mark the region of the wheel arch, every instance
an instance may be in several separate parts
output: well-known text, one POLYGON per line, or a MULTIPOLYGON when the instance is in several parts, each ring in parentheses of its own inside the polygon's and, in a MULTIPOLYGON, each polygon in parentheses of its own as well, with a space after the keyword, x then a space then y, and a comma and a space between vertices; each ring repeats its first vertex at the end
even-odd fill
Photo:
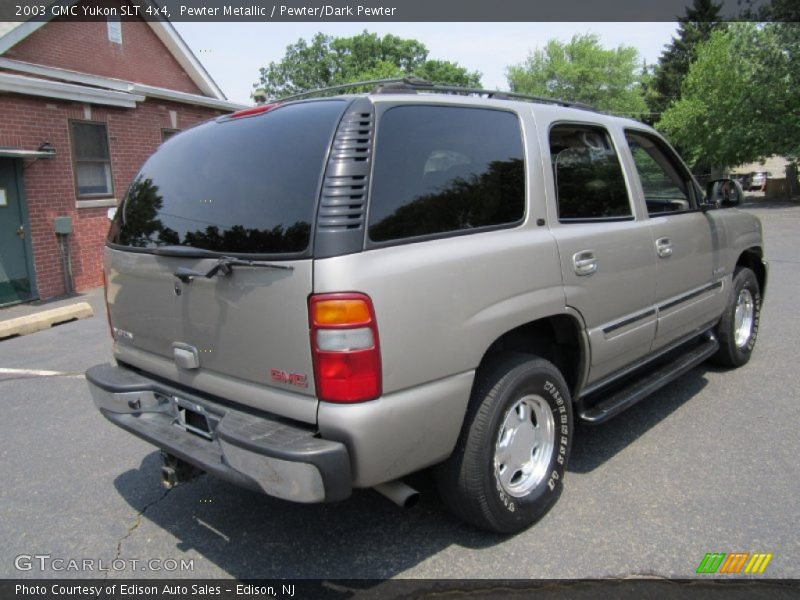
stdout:
POLYGON ((505 332, 493 341, 482 356, 478 369, 479 372, 491 362, 492 358, 502 353, 509 352, 536 355, 549 361, 557 367, 566 381, 573 399, 577 398, 580 390, 585 383, 589 358, 589 348, 584 326, 579 314, 569 310, 564 313, 544 317, 530 321, 505 332))
POLYGON ((755 274, 758 281, 762 297, 764 296, 767 283, 767 270, 763 258, 763 249, 757 246, 753 246, 743 251, 739 256, 736 263, 736 267, 746 267, 751 269, 755 274))

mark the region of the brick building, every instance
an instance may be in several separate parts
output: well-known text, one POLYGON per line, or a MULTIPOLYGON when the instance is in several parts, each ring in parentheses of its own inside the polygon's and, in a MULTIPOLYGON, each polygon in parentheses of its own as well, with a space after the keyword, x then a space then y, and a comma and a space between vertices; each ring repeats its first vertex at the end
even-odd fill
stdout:
POLYGON ((164 139, 178 131, 243 106, 229 102, 169 22, 112 20, 92 22, 65 22, 55 18, 48 22, 0 23, 0 306, 36 298, 45 299, 64 294, 70 284, 76 291, 102 284, 102 251, 108 226, 108 209, 117 206, 139 167, 164 139))

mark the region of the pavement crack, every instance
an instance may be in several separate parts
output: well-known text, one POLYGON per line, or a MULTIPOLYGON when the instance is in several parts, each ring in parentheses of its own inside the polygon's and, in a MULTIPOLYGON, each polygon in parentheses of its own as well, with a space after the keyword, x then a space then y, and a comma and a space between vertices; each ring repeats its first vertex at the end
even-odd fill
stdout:
MULTIPOLYGON (((135 531, 139 528, 142 522, 142 518, 147 512, 151 508, 165 499, 174 488, 170 489, 166 489, 159 497, 145 505, 142 509, 138 511, 134 523, 130 526, 125 534, 117 541, 116 552, 111 564, 114 565, 116 561, 121 558, 122 546, 126 540, 132 536, 135 531)), ((106 571, 104 579, 108 579, 110 571, 106 571)))

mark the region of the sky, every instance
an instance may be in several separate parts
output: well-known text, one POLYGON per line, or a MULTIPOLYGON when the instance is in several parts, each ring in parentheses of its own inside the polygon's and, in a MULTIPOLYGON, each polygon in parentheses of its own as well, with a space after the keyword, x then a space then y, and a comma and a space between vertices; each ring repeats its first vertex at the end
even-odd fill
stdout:
POLYGON ((567 42, 574 34, 597 33, 604 48, 615 48, 621 45, 634 46, 648 64, 654 63, 677 30, 675 22, 575 23, 306 23, 203 23, 173 22, 174 26, 230 100, 251 105, 250 94, 259 77, 259 68, 282 58, 287 46, 300 38, 309 39, 318 32, 336 36, 350 36, 366 30, 382 35, 389 33, 405 38, 415 38, 428 46, 429 58, 454 61, 469 69, 481 72, 483 87, 490 89, 508 89, 505 70, 508 65, 522 63, 531 51, 542 47, 552 38, 567 42))

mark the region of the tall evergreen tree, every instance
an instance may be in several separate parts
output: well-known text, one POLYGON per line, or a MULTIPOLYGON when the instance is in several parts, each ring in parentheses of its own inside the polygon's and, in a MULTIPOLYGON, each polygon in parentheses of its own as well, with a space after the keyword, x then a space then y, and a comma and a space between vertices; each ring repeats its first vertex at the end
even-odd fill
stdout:
POLYGON ((682 82, 689 70, 689 66, 696 59, 696 46, 709 39, 712 31, 724 26, 720 14, 721 4, 714 3, 713 0, 694 0, 692 7, 688 9, 685 16, 678 19, 680 24, 677 35, 662 53, 650 84, 645 92, 645 96, 654 121, 657 121, 660 115, 671 103, 680 99, 682 82))

